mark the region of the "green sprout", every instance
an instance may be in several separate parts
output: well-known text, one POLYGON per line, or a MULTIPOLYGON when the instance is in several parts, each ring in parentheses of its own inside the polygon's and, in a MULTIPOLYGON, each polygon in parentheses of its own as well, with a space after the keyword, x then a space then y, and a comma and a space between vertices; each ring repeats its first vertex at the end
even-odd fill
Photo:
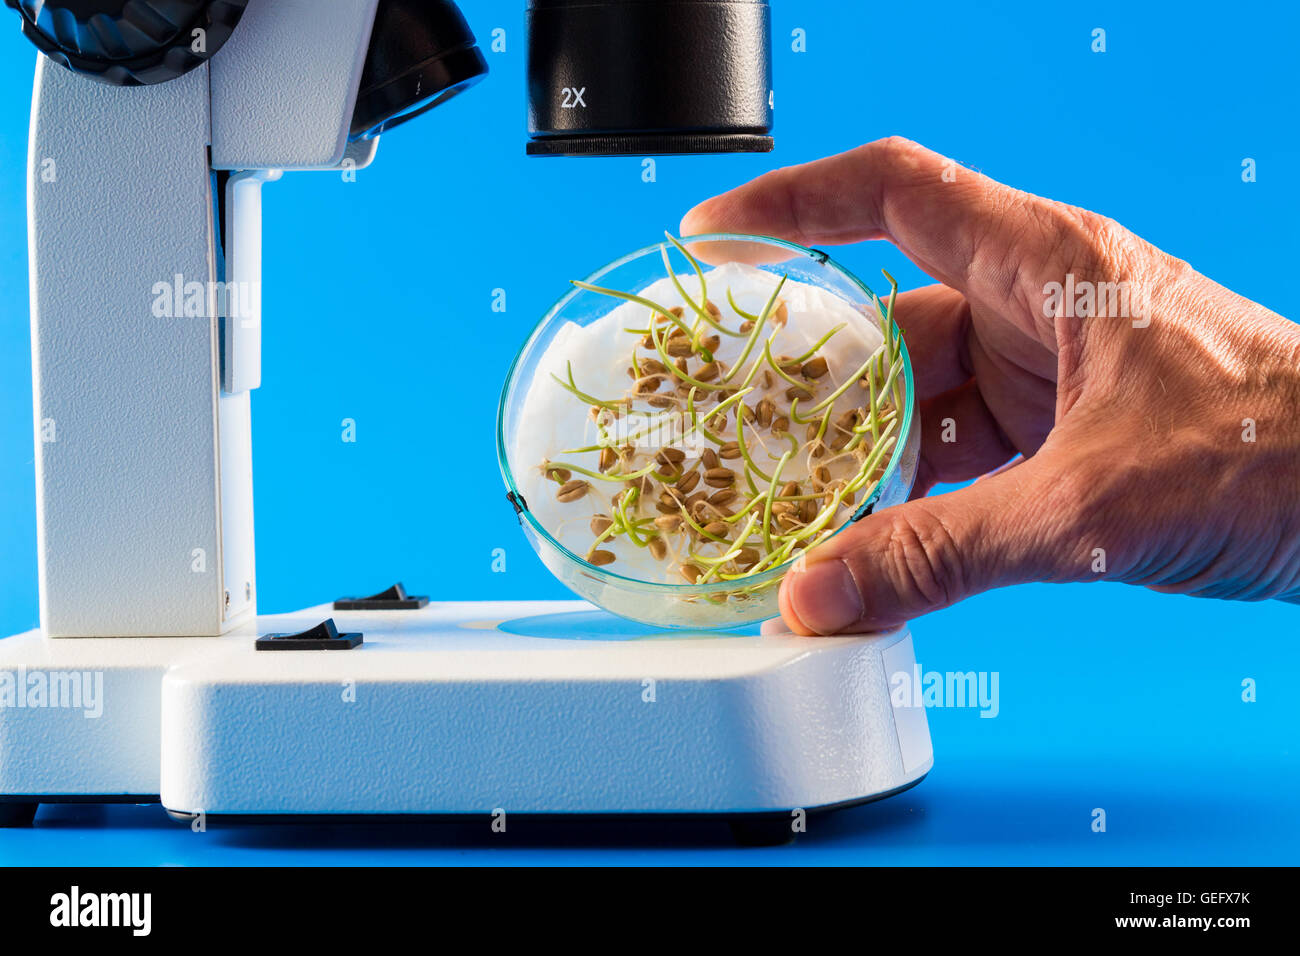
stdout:
POLYGON ((898 285, 886 271, 891 290, 885 301, 870 293, 882 335, 881 344, 845 378, 827 374, 826 350, 846 325, 834 325, 796 357, 777 359, 773 352, 779 332, 795 319, 780 297, 788 277, 781 274, 757 315, 741 309, 731 288, 724 290, 731 317, 710 302, 707 273, 681 241, 669 235, 659 250, 671 285, 686 307, 674 310, 641 295, 574 281, 576 287, 650 310, 649 323, 631 322, 623 331, 636 339, 630 352, 634 385, 621 397, 603 400, 579 389, 570 364, 566 378, 551 377, 592 410, 599 436, 595 444, 565 450, 562 454, 601 453, 600 471, 563 461, 544 462, 545 474, 557 476, 561 501, 581 501, 590 486, 574 475, 627 486, 609 499, 607 514, 598 516, 587 558, 605 565, 615 558, 600 545, 621 539, 678 568, 690 583, 736 582, 723 599, 748 600, 773 582, 746 580, 781 566, 834 535, 855 505, 878 484, 898 443, 905 401, 901 332, 894 317, 898 285), (672 407, 686 443, 641 447, 641 441, 661 427, 659 419, 621 439, 611 435, 597 410, 635 416, 639 402, 661 409, 672 407), (689 294, 672 268, 670 245, 686 257, 699 281, 698 299, 689 294), (703 340, 711 331, 738 340, 736 360, 723 364, 703 340), (651 390, 643 387, 652 379, 667 380, 670 391, 651 390), (782 479, 797 463, 807 478, 782 479), (641 347, 652 349, 658 363, 638 357, 641 347), (841 401, 851 394, 856 397, 846 410, 841 401), (803 370, 818 358, 818 371, 803 370), (775 462, 762 466, 755 455, 775 462), (772 440, 784 450, 768 450, 772 440))

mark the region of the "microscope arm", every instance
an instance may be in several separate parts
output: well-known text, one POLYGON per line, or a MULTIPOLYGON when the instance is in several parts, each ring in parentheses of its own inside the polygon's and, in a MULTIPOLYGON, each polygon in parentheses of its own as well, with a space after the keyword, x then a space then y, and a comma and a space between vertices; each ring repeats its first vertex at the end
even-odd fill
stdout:
POLYGON ((40 56, 37 66, 29 154, 29 228, 41 627, 48 637, 219 635, 256 615, 249 390, 260 383, 260 186, 284 169, 332 169, 345 162, 362 167, 374 156, 375 139, 349 144, 349 133, 378 0, 251 0, 240 28, 212 62, 156 87, 120 88, 89 81, 40 56), (233 319, 213 307, 232 282, 250 308, 233 319), (216 198, 223 204, 224 244, 216 223, 216 198), (231 171, 222 196, 215 187, 219 170, 231 171))

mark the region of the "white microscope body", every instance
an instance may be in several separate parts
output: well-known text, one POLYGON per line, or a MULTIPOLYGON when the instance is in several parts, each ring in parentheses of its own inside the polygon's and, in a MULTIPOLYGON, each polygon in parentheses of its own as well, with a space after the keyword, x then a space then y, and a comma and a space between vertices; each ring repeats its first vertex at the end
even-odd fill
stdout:
POLYGON ((37 65, 29 149, 29 225, 41 629, 0 641, 0 820, 27 823, 41 802, 154 802, 179 815, 754 814, 777 817, 874 799, 910 787, 929 772, 932 756, 924 709, 893 703, 890 677, 913 671, 908 631, 818 641, 783 635, 646 634, 581 602, 434 603, 405 611, 308 609, 291 615, 257 616, 249 400, 260 379, 261 185, 284 171, 367 166, 379 140, 350 138, 349 131, 379 0, 251 0, 237 31, 214 59, 170 82, 128 89, 92 82, 41 56, 37 65), (351 650, 258 652, 258 636, 306 630, 332 616, 341 632, 365 634, 351 650))

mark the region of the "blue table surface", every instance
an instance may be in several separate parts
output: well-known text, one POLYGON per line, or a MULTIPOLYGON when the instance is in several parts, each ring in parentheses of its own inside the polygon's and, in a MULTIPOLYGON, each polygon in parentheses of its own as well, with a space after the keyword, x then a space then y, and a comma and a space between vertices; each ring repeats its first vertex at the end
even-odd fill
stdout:
POLYGON ((154 807, 45 807, 31 830, 0 831, 0 863, 7 865, 835 864, 1141 864, 1294 864, 1300 861, 1300 765, 1294 744, 1300 721, 1300 652, 1295 639, 1295 608, 1273 603, 1242 605, 1163 596, 1117 585, 1026 586, 988 595, 917 621, 913 627, 921 670, 998 673, 998 712, 989 719, 973 708, 929 708, 936 767, 914 790, 878 803, 810 819, 808 832, 790 846, 756 849, 735 847, 725 826, 714 822, 518 824, 496 835, 485 824, 213 826, 197 834, 154 807), (1091 828, 1097 807, 1106 811, 1106 832, 1091 828), (1255 681, 1256 701, 1242 700, 1244 680, 1255 681))

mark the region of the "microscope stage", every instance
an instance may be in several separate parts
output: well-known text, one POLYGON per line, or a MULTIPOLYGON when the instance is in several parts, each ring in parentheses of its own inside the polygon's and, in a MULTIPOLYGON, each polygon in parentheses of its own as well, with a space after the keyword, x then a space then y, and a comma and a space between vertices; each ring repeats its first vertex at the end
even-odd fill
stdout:
POLYGON ((924 709, 891 703, 891 676, 913 671, 912 639, 905 629, 863 637, 809 639, 787 634, 661 631, 624 621, 580 601, 447 603, 400 611, 335 611, 327 604, 290 615, 270 615, 220 638, 45 639, 35 631, 0 641, 0 801, 34 803, 73 799, 158 799, 177 815, 345 815, 786 813, 860 802, 902 790, 921 779, 933 763, 924 709), (306 631, 329 617, 343 634, 363 633, 360 645, 340 650, 257 650, 258 636, 306 631))

